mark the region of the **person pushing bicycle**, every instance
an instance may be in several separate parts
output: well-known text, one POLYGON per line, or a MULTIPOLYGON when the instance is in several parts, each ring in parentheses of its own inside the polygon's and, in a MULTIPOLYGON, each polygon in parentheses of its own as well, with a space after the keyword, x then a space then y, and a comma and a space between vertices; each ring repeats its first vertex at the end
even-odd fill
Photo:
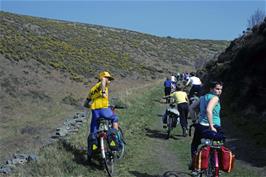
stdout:
POLYGON ((188 98, 187 93, 183 91, 180 84, 179 83, 176 87, 176 91, 168 96, 163 97, 166 98, 170 97, 174 98, 176 105, 177 103, 177 108, 180 114, 180 122, 182 129, 184 138, 185 137, 186 137, 188 133, 188 124, 187 119, 189 110, 188 103, 188 98))

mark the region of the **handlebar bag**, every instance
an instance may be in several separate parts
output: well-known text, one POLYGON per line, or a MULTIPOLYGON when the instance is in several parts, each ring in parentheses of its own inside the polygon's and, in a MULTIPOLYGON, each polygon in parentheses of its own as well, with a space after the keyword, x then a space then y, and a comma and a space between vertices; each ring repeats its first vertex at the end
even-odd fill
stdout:
POLYGON ((210 151, 210 146, 205 146, 203 147, 197 152, 195 156, 193 156, 193 165, 194 169, 206 169, 208 168, 208 164, 210 151))
POLYGON ((227 148, 223 146, 222 145, 221 150, 219 156, 220 156, 219 159, 219 165, 221 170, 225 172, 231 172, 234 166, 235 156, 230 149, 227 148))

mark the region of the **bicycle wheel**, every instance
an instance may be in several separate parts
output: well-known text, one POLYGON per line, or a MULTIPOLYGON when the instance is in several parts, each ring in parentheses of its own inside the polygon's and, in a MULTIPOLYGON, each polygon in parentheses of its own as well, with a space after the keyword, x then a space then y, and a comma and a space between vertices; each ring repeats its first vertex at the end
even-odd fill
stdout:
POLYGON ((214 155, 212 151, 209 156, 208 169, 207 168, 205 172, 206 177, 215 177, 215 166, 214 155))
POLYGON ((113 155, 107 143, 106 138, 105 140, 102 136, 100 139, 101 151, 102 159, 104 162, 104 166, 109 176, 112 177, 112 176, 114 172, 114 160, 113 155))
POLYGON ((168 121, 167 124, 168 129, 167 130, 167 139, 169 139, 171 135, 173 120, 173 118, 169 116, 167 120, 168 121))
POLYGON ((110 177, 112 177, 114 173, 114 160, 113 156, 111 152, 109 152, 106 156, 106 158, 104 160, 104 164, 107 172, 110 177))
POLYGON ((120 146, 118 151, 116 153, 116 158, 117 160, 121 160, 124 156, 125 152, 125 145, 124 134, 121 128, 122 127, 119 127, 119 131, 121 136, 120 138, 121 138, 120 142, 121 141, 120 143, 122 143, 118 146, 120 146))

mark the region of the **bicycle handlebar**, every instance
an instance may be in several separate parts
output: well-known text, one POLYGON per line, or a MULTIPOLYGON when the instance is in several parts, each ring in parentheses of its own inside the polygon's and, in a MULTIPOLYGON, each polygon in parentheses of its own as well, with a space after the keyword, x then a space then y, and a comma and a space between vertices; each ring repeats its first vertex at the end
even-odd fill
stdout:
POLYGON ((113 105, 109 106, 113 109, 127 109, 127 106, 113 105))

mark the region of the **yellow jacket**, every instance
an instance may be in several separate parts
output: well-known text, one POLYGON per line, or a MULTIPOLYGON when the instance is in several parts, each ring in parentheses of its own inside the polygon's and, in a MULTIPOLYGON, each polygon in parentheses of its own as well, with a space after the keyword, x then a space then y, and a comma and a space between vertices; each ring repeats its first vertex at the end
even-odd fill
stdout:
POLYGON ((182 91, 177 91, 173 93, 170 95, 170 96, 174 98, 177 104, 184 103, 188 102, 188 98, 186 92, 182 91))
POLYGON ((92 102, 90 106, 90 107, 92 110, 96 109, 107 108, 109 106, 108 91, 108 86, 106 86, 105 90, 105 94, 108 96, 104 97, 103 98, 101 82, 99 82, 93 86, 90 90, 88 96, 89 100, 90 98, 92 102))

